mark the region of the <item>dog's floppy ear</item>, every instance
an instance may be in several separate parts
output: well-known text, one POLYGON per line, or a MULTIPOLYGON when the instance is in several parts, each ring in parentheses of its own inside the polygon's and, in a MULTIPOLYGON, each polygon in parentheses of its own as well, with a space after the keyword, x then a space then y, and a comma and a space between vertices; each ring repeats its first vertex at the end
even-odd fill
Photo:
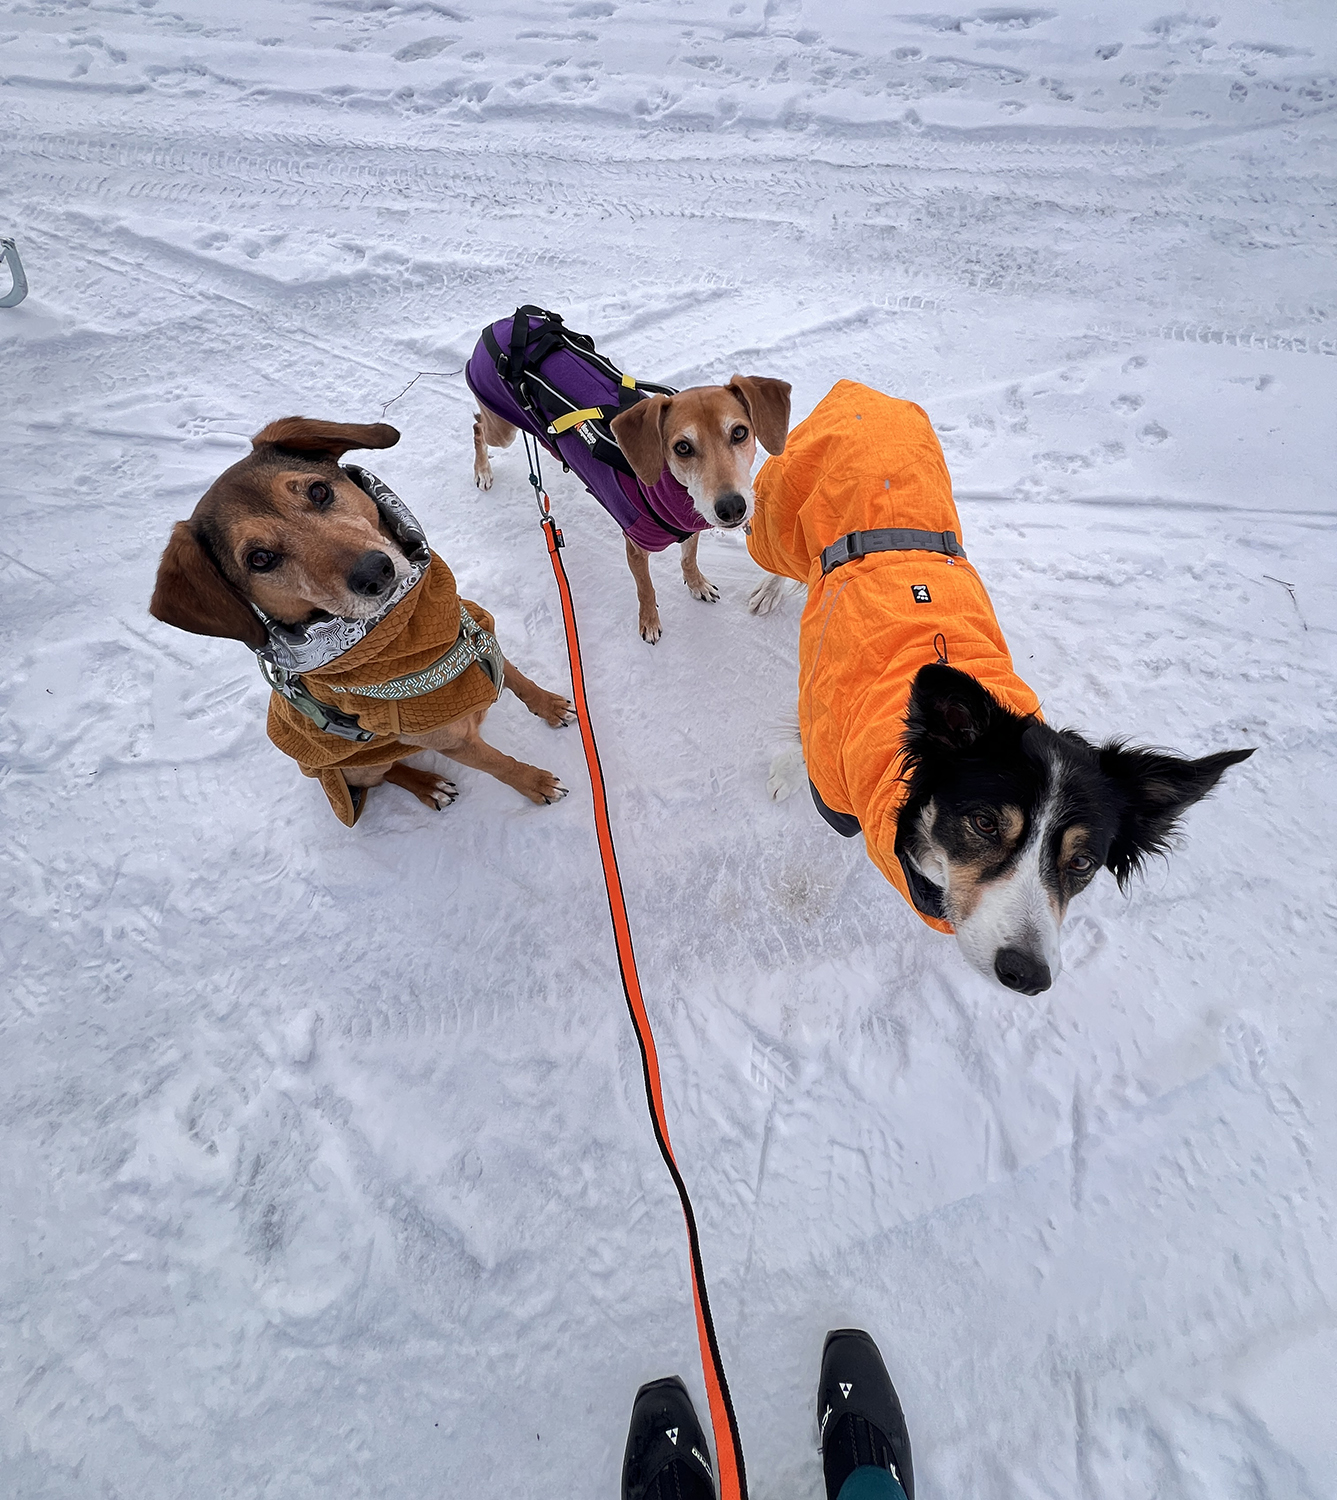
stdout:
POLYGON ((1126 802, 1106 862, 1122 889, 1150 854, 1166 853, 1181 815, 1214 788, 1227 769, 1253 755, 1253 748, 1221 752, 1195 760, 1185 760, 1160 750, 1130 748, 1118 740, 1099 748, 1099 768, 1122 792, 1126 802))
POLYGON ((398 430, 386 423, 355 424, 324 421, 297 416, 272 421, 253 438, 253 448, 272 446, 303 455, 326 456, 337 459, 350 449, 384 449, 396 445, 400 436, 398 430))
POLYGON ((767 453, 774 455, 783 454, 789 429, 791 388, 790 383, 766 377, 748 377, 735 374, 727 387, 738 399, 750 415, 758 441, 767 453))
POLYGON ((986 733, 996 714, 1005 712, 988 691, 974 678, 948 665, 930 663, 919 670, 912 686, 907 718, 906 744, 912 753, 934 746, 960 752, 968 751, 986 733))
POLYGON ((654 485, 660 478, 666 465, 663 435, 664 422, 671 398, 655 395, 639 401, 610 421, 610 429, 639 480, 648 485, 654 485))
POLYGON ((153 596, 149 606, 150 613, 160 621, 191 633, 240 640, 253 647, 264 644, 266 633, 257 616, 221 574, 187 522, 176 523, 160 563, 153 596))

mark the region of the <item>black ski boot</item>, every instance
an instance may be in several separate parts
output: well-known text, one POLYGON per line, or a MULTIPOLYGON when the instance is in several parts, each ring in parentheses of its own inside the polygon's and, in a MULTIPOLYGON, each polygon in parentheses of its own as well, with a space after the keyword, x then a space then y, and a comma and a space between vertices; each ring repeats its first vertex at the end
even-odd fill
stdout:
POLYGON ((642 1385, 635 1398, 625 1453, 621 1488, 622 1500, 717 1500, 707 1444, 683 1381, 674 1375, 642 1385))
POLYGON ((824 1345, 818 1396, 819 1435, 828 1500, 836 1500, 844 1483, 857 1468, 870 1466, 890 1471, 904 1491, 907 1500, 915 1500, 910 1444, 901 1405, 874 1340, 864 1331, 849 1329, 829 1331, 824 1345))

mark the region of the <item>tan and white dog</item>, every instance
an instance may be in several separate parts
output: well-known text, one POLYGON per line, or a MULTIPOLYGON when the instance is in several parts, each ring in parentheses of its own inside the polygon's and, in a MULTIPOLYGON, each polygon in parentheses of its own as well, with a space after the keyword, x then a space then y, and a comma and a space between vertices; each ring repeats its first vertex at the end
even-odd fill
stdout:
POLYGON ((468 364, 467 380, 480 406, 473 425, 475 484, 486 491, 494 482, 488 449, 509 446, 521 430, 574 472, 624 530, 628 563, 637 587, 639 635, 650 644, 660 640, 662 626, 650 571, 649 555, 679 542, 684 582, 695 599, 714 603, 720 593, 701 571, 697 559, 700 532, 712 527, 733 531, 746 525, 753 512, 752 471, 758 444, 770 454, 782 453, 789 425, 790 384, 768 377, 735 375, 727 385, 695 387, 671 394, 652 394, 626 405, 628 382, 579 337, 564 329, 556 315, 529 308, 530 339, 539 352, 519 376, 510 353, 513 320, 504 320, 485 330, 468 364), (560 392, 575 409, 553 422, 536 405, 545 392, 560 392))

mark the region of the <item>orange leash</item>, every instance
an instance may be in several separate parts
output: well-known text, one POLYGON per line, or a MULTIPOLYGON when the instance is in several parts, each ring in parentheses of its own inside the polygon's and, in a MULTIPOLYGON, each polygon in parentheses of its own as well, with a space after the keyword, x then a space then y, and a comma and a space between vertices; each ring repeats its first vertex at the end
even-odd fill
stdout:
POLYGON ((531 450, 529 434, 523 434, 541 520, 561 602, 572 680, 573 696, 592 788, 595 823, 624 993, 641 1053, 646 1094, 657 1144, 677 1190, 687 1227, 693 1293, 699 1343, 717 1455, 717 1478, 720 1500, 747 1500, 745 1465, 735 1415, 711 1314, 694 1211, 670 1143, 654 1039, 641 990, 608 812, 606 790, 585 691, 581 654, 570 586, 560 554, 563 543, 539 475, 537 453, 531 450))

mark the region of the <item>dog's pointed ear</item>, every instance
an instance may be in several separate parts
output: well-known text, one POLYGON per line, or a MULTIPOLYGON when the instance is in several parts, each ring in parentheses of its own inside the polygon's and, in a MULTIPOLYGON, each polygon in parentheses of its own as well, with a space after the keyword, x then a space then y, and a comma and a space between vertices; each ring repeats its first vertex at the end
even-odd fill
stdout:
POLYGON ((1124 807, 1106 862, 1122 889, 1150 855, 1167 852, 1181 814, 1212 791, 1228 768, 1252 756, 1253 749, 1226 751, 1189 761, 1160 750, 1130 748, 1117 740, 1099 748, 1099 768, 1123 793, 1124 807))
POLYGON ((967 752, 986 733, 996 714, 1005 712, 989 692, 974 678, 948 665, 932 662, 919 670, 912 685, 907 717, 906 745, 913 754, 933 748, 967 752))
POLYGON ((253 438, 253 447, 257 449, 268 446, 303 455, 337 458, 350 449, 384 449, 394 446, 399 440, 399 431, 387 423, 357 424, 332 422, 293 416, 271 422, 253 438))
POLYGON ((610 421, 610 430, 639 480, 648 485, 654 485, 660 478, 666 465, 663 434, 665 417, 672 398, 656 395, 639 401, 610 421))
POLYGON ((741 403, 751 418, 757 439, 768 454, 777 455, 783 453, 788 436, 792 388, 789 383, 766 377, 748 377, 735 374, 727 388, 741 403))
POLYGON ((253 647, 264 644, 267 634, 256 615, 218 569, 187 522, 176 522, 161 561, 149 612, 160 621, 191 633, 240 640, 253 647))

